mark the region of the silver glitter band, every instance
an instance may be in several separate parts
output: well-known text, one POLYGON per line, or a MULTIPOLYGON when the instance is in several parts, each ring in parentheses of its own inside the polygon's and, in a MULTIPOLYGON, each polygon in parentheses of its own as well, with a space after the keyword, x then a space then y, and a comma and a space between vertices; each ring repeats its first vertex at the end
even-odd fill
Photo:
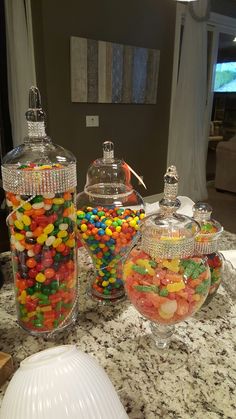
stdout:
POLYGON ((70 165, 55 169, 37 170, 29 170, 29 171, 20 169, 14 165, 2 166, 2 171, 3 187, 5 191, 15 193, 13 194, 28 195, 36 195, 46 193, 60 193, 75 188, 77 185, 76 163, 71 163, 70 165))
POLYGON ((157 241, 157 240, 147 235, 143 235, 141 242, 141 246, 142 250, 148 254, 154 259, 158 258, 162 259, 166 259, 185 258, 194 255, 194 238, 187 238, 181 239, 177 241, 169 240, 161 240, 157 241))

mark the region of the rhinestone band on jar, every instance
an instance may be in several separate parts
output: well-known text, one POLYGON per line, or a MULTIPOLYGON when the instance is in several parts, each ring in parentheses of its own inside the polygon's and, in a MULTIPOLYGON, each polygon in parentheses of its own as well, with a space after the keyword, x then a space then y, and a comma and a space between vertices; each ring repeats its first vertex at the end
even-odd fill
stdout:
POLYGON ((3 187, 5 191, 15 193, 13 194, 28 195, 35 195, 47 193, 62 193, 66 190, 72 189, 77 186, 76 171, 76 163, 72 163, 67 166, 46 164, 39 166, 30 167, 29 165, 18 166, 14 165, 2 166, 2 171, 3 187))

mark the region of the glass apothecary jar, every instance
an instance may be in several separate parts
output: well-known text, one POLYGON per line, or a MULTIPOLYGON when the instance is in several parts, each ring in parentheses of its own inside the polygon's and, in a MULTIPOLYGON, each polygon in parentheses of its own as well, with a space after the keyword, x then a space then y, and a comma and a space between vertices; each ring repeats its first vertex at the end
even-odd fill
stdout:
POLYGON ((89 252, 92 258, 96 273, 89 287, 88 292, 91 297, 101 302, 114 302, 118 301, 124 297, 124 289, 122 275, 122 257, 126 254, 127 250, 139 229, 139 224, 144 216, 144 208, 143 199, 133 188, 130 181, 131 175, 129 166, 125 162, 114 157, 114 144, 110 141, 103 142, 103 157, 96 160, 89 166, 87 174, 87 179, 84 191, 77 196, 77 221, 79 237, 89 252))
POLYGON ((215 220, 211 217, 212 212, 212 208, 209 204, 201 202, 197 202, 193 207, 193 216, 195 220, 199 223, 200 227, 200 232, 196 235, 195 240, 195 255, 203 255, 207 258, 207 262, 209 266, 211 273, 211 283, 208 296, 206 300, 205 304, 208 304, 217 292, 222 279, 223 257, 218 250, 219 244, 219 239, 223 231, 223 228, 220 223, 215 220))
POLYGON ((6 193, 6 200, 9 211, 7 221, 9 228, 18 321, 21 327, 33 334, 51 334, 68 326, 75 320, 77 312, 77 292, 76 212, 75 206, 76 194, 76 161, 72 153, 57 145, 53 144, 50 138, 45 134, 45 115, 41 107, 40 93, 36 87, 31 87, 29 94, 29 109, 26 114, 28 129, 28 134, 23 143, 7 154, 3 159, 2 168, 3 187, 6 193))
POLYGON ((210 285, 210 271, 205 259, 194 255, 194 239, 199 230, 198 224, 191 218, 175 213, 180 206, 177 196, 178 177, 175 166, 170 166, 167 171, 165 178, 164 198, 160 202, 160 211, 145 218, 141 224, 140 231, 140 238, 127 257, 124 264, 124 281, 127 294, 132 303, 141 314, 151 321, 151 328, 158 348, 164 348, 168 346, 170 337, 173 333, 175 324, 188 318, 198 311, 207 297, 210 285))

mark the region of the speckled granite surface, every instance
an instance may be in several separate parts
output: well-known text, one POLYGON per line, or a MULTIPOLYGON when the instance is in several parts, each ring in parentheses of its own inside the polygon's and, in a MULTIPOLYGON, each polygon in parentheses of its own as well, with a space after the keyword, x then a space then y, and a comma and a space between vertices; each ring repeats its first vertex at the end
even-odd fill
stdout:
MULTIPOLYGON (((131 419, 191 419, 201 419, 236 418, 236 334, 235 330, 236 320, 236 307, 230 297, 222 287, 215 298, 208 307, 203 309, 193 318, 177 326, 175 335, 169 350, 163 354, 156 351, 150 336, 149 323, 138 314, 127 300, 113 307, 100 306, 86 297, 85 291, 86 283, 93 274, 93 270, 86 254, 83 250, 80 254, 80 269, 81 287, 78 318, 74 327, 52 342, 31 336, 19 328, 16 322, 13 293, 10 277, 7 273, 7 255, 1 255, 1 262, 9 279, 0 292, 0 350, 10 353, 13 357, 15 368, 27 356, 43 349, 59 344, 75 343, 80 349, 93 355, 105 369, 114 385, 128 414, 131 419)), ((236 249, 236 235, 224 233, 221 245, 221 250, 236 249)), ((7 382, 0 390, 0 400, 7 386, 7 382)))

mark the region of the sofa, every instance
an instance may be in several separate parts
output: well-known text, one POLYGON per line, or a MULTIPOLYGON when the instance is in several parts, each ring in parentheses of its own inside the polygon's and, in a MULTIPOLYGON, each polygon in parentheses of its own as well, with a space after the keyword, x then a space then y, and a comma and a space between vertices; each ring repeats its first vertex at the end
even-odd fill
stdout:
POLYGON ((216 189, 232 192, 236 192, 236 135, 229 140, 221 142, 217 145, 216 152, 216 170, 215 185, 216 189))

